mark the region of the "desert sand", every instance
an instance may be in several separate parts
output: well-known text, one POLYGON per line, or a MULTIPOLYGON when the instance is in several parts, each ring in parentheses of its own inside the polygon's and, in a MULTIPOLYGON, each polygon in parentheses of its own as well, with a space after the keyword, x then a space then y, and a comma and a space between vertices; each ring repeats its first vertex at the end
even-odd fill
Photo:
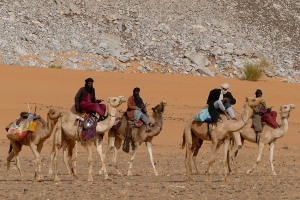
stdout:
MULTIPOLYGON (((0 89, 1 97, 0 112, 0 126, 1 130, 0 141, 0 199, 243 199, 300 199, 300 107, 300 85, 287 83, 281 78, 264 78, 256 82, 245 81, 234 79, 215 78, 181 75, 119 73, 24 67, 0 65, 0 89), (28 111, 28 104, 32 112, 37 106, 37 113, 45 119, 47 111, 52 107, 67 110, 73 105, 75 95, 78 89, 84 85, 84 80, 89 77, 93 78, 96 91, 96 97, 107 101, 107 97, 124 95, 127 99, 132 93, 132 89, 137 86, 141 88, 141 95, 144 101, 150 104, 149 109, 163 100, 167 102, 162 132, 153 141, 153 154, 159 176, 154 175, 145 145, 141 145, 133 165, 133 177, 126 177, 129 155, 119 150, 119 169, 125 175, 119 178, 109 165, 108 168, 111 180, 104 180, 104 175, 97 175, 101 166, 99 157, 94 149, 93 154, 94 162, 93 166, 94 182, 87 182, 87 151, 79 145, 78 170, 78 181, 69 176, 60 156, 59 164, 61 182, 54 182, 53 177, 48 175, 52 137, 45 142, 42 152, 42 172, 44 177, 42 182, 34 182, 34 171, 33 154, 28 146, 24 146, 20 156, 22 169, 26 180, 22 181, 15 167, 6 172, 6 160, 9 143, 4 129, 8 123, 16 119, 21 111, 28 111), (210 143, 205 141, 198 157, 200 175, 193 175, 194 182, 186 182, 184 161, 185 151, 181 149, 182 135, 185 122, 196 114, 205 103, 210 89, 219 88, 224 81, 230 84, 230 90, 237 101, 234 109, 238 118, 246 96, 253 96, 257 88, 261 89, 268 106, 272 106, 273 110, 279 111, 280 105, 291 103, 296 105, 290 116, 288 133, 276 143, 274 159, 274 163, 277 176, 272 175, 269 164, 268 147, 266 147, 261 162, 255 172, 247 176, 246 171, 252 167, 257 155, 257 145, 246 141, 237 158, 237 174, 228 176, 228 182, 224 182, 222 172, 222 146, 218 153, 216 162, 213 167, 212 179, 208 182, 204 173, 210 154, 210 143)), ((107 146, 107 135, 103 141, 105 151, 107 146)), ((121 110, 126 110, 126 103, 120 106, 121 110)))

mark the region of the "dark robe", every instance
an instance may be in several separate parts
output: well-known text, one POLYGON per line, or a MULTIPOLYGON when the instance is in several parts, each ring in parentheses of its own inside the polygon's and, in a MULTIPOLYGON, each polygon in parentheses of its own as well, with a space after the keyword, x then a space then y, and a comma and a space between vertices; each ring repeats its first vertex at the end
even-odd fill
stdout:
MULTIPOLYGON (((214 104, 219 98, 221 93, 221 89, 214 89, 210 91, 207 101, 208 106, 208 110, 212 120, 212 123, 216 123, 217 122, 220 115, 220 110, 215 108, 214 105, 214 104)), ((234 105, 236 102, 236 100, 235 100, 230 92, 225 93, 227 94, 223 94, 223 98, 227 98, 229 99, 228 102, 230 105, 234 105)))

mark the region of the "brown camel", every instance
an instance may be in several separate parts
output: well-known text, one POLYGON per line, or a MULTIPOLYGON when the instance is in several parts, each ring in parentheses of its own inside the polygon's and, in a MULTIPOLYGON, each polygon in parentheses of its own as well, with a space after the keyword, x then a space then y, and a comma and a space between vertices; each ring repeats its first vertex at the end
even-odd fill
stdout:
MULTIPOLYGON (((150 116, 150 120, 153 124, 150 132, 146 132, 146 128, 144 124, 141 128, 132 127, 132 134, 133 142, 132 146, 134 146, 133 150, 131 154, 130 162, 128 171, 127 175, 130 176, 132 175, 132 165, 139 145, 145 142, 146 146, 147 146, 150 159, 155 175, 158 175, 153 159, 152 150, 152 139, 160 133, 162 129, 163 123, 163 115, 164 109, 167 103, 163 101, 152 108, 152 115, 150 116)), ((125 135, 127 131, 127 120, 125 114, 121 117, 121 123, 120 127, 116 130, 115 129, 111 129, 108 134, 108 141, 109 141, 107 154, 112 150, 114 151, 112 161, 113 161, 113 165, 117 171, 120 176, 121 174, 117 168, 117 151, 120 147, 122 142, 125 138, 125 135)), ((102 174, 104 170, 103 166, 99 173, 102 174)))
POLYGON ((117 97, 109 97, 106 105, 108 117, 103 121, 97 123, 96 130, 96 136, 92 139, 85 142, 81 142, 81 132, 82 128, 74 125, 77 115, 74 105, 68 113, 62 115, 61 119, 56 125, 54 132, 54 138, 51 159, 53 158, 54 172, 54 180, 57 181, 59 180, 57 173, 57 158, 59 150, 62 147, 68 149, 67 153, 69 161, 68 163, 70 170, 75 178, 77 178, 75 169, 76 161, 76 155, 77 154, 73 155, 76 145, 76 141, 80 141, 83 146, 87 148, 89 154, 88 157, 88 163, 89 167, 88 172, 88 181, 93 181, 92 172, 92 152, 91 147, 94 142, 96 148, 101 160, 104 171, 105 179, 109 179, 106 169, 105 159, 103 158, 102 147, 102 142, 103 134, 110 129, 113 125, 115 121, 116 115, 116 110, 123 102, 127 102, 124 96, 117 97))
MULTIPOLYGON (((192 170, 191 164, 192 158, 192 153, 193 155, 194 164, 196 165, 196 156, 200 147, 201 147, 203 140, 208 140, 212 142, 212 146, 211 149, 212 153, 207 170, 206 170, 209 178, 210 174, 211 166, 215 161, 215 155, 221 144, 224 142, 227 144, 233 136, 232 132, 242 129, 253 114, 253 108, 258 105, 264 101, 262 98, 247 97, 242 110, 241 119, 237 120, 228 120, 225 118, 222 123, 218 123, 217 126, 208 125, 207 123, 194 121, 193 119, 189 120, 184 129, 183 143, 181 144, 186 146, 186 154, 185 161, 187 180, 192 180, 191 174, 192 170), (196 149, 198 144, 198 150, 196 149)), ((225 151, 223 162, 224 166, 224 170, 225 182, 227 175, 227 157, 228 145, 224 145, 224 153, 225 151)), ((197 173, 198 171, 196 167, 197 173)))
POLYGON ((21 150, 23 145, 29 146, 35 156, 35 178, 38 182, 42 180, 41 171, 41 159, 40 154, 44 143, 46 139, 47 139, 51 136, 53 128, 57 121, 60 116, 60 114, 57 110, 53 109, 50 109, 47 115, 47 123, 46 127, 41 121, 44 121, 42 120, 37 120, 37 126, 35 132, 28 131, 27 135, 22 140, 18 141, 10 140, 13 149, 12 150, 7 158, 7 169, 8 171, 10 167, 10 163, 13 158, 16 157, 16 164, 20 174, 21 178, 22 179, 23 179, 23 175, 21 169, 19 158, 19 153, 21 150))
MULTIPOLYGON (((262 153, 264 149, 265 145, 269 144, 270 148, 270 155, 269 159, 271 167, 271 170, 273 175, 277 175, 274 169, 273 163, 273 159, 275 144, 276 140, 282 137, 287 133, 288 129, 288 118, 290 115, 290 111, 297 107, 293 104, 289 104, 287 105, 282 105, 280 108, 280 113, 282 124, 279 128, 274 129, 274 128, 268 125, 265 125, 262 132, 260 133, 260 137, 258 145, 258 155, 255 164, 254 164, 252 169, 248 170, 247 173, 248 174, 252 173, 254 171, 261 160, 262 153)), ((240 134, 242 141, 246 140, 252 142, 252 143, 256 143, 256 134, 253 128, 251 128, 252 122, 252 120, 250 124, 249 122, 243 129, 238 132, 240 134)), ((230 157, 233 161, 234 156, 237 154, 238 149, 235 145, 231 152, 230 157)))

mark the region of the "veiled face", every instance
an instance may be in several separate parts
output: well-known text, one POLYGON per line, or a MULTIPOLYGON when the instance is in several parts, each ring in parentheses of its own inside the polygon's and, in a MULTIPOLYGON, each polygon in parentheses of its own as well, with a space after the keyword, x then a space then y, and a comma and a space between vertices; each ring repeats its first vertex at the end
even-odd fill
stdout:
POLYGON ((222 94, 226 94, 228 91, 228 89, 222 87, 221 90, 222 94))
POLYGON ((93 82, 87 82, 87 86, 90 88, 94 87, 93 86, 93 82))

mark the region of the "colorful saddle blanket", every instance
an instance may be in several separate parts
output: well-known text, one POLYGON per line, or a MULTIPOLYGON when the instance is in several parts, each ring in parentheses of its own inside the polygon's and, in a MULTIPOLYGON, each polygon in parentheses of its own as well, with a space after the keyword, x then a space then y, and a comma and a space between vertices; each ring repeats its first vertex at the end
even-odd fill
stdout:
POLYGON ((30 127, 30 125, 33 121, 34 115, 30 113, 28 117, 26 119, 22 118, 20 118, 16 120, 8 127, 7 132, 7 137, 12 140, 18 141, 23 139, 27 134, 28 130, 31 131, 33 130, 34 125, 31 126, 31 129, 29 129, 30 127))
POLYGON ((210 123, 212 121, 211 118, 211 117, 208 111, 208 108, 204 108, 198 112, 194 117, 194 121, 206 122, 210 123))

